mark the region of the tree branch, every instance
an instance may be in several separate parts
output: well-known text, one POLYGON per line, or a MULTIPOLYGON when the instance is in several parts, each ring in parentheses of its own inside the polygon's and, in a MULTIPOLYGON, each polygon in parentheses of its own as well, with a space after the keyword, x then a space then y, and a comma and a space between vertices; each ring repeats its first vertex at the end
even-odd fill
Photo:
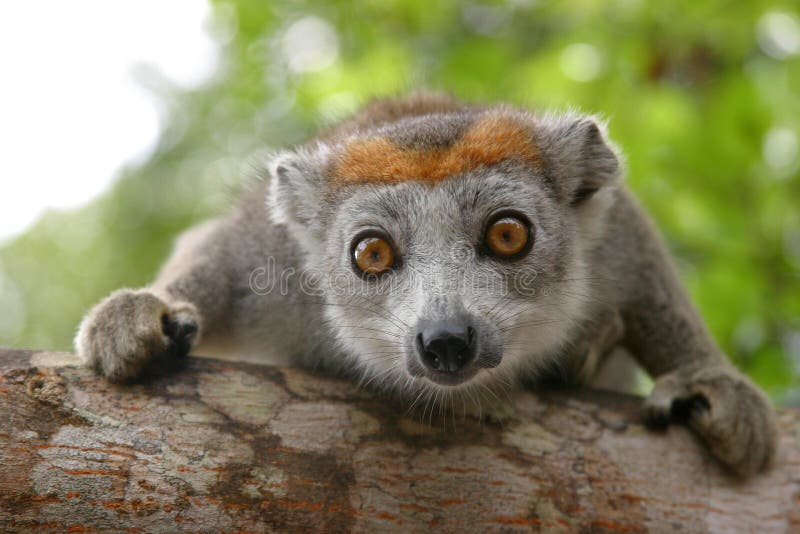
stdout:
POLYGON ((77 367, 71 354, 0 350, 0 527, 1 531, 58 530, 204 531, 327 530, 331 531, 514 530, 584 530, 618 532, 681 530, 690 531, 798 531, 800 527, 800 412, 785 410, 780 413, 782 440, 775 468, 745 483, 726 474, 689 432, 680 427, 652 433, 638 423, 638 399, 599 392, 518 393, 505 420, 463 414, 460 400, 451 414, 439 415, 439 407, 408 416, 404 406, 357 389, 354 384, 295 370, 191 358, 183 371, 139 385, 114 386, 77 367))

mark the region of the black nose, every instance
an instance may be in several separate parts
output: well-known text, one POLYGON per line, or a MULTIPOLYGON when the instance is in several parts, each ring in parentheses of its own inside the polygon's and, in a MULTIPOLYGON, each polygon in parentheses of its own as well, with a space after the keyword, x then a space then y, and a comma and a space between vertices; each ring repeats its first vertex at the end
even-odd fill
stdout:
POLYGON ((475 330, 470 326, 445 322, 438 322, 424 327, 417 337, 417 349, 424 365, 430 369, 445 372, 456 372, 463 368, 472 361, 475 353, 475 330))

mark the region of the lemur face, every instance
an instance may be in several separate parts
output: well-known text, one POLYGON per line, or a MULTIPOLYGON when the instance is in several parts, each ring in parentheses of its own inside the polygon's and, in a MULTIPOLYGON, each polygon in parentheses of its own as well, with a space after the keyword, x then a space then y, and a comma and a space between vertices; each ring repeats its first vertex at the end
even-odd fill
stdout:
POLYGON ((573 242, 574 229, 560 217, 558 206, 525 174, 528 170, 508 165, 503 168, 486 169, 431 186, 415 183, 355 187, 338 209, 326 241, 325 266, 338 272, 325 292, 333 304, 327 312, 338 326, 339 337, 375 371, 399 378, 421 378, 438 385, 454 386, 481 378, 489 378, 529 354, 546 353, 559 343, 577 312, 578 301, 557 294, 568 280, 579 278, 579 267, 573 242))
POLYGON ((543 364, 556 352, 583 311, 580 294, 586 279, 581 260, 587 201, 600 186, 595 176, 580 176, 584 147, 600 138, 593 122, 565 121, 536 132, 530 117, 515 116, 504 110, 470 115, 425 116, 392 124, 333 145, 325 145, 281 159, 275 166, 272 196, 277 221, 286 223, 307 251, 307 268, 317 271, 316 283, 327 304, 324 309, 340 342, 372 379, 410 389, 467 387, 521 375, 519 366, 543 364), (578 137, 577 148, 567 144, 571 134, 578 137), (552 153, 558 141, 564 154, 552 153), (570 169, 570 158, 579 161, 570 169))

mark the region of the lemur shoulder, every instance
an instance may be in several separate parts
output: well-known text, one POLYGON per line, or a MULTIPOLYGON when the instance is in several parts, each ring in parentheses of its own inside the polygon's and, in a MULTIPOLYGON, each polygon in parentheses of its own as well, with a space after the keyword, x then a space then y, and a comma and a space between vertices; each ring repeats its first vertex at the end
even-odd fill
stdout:
POLYGON ((649 419, 662 423, 679 413, 725 465, 745 476, 763 470, 775 453, 776 433, 773 412, 764 394, 728 362, 682 287, 663 244, 649 220, 620 181, 620 159, 599 120, 575 113, 541 114, 505 105, 476 106, 437 93, 417 93, 406 98, 379 100, 307 144, 278 155, 269 163, 269 177, 227 215, 187 231, 151 287, 117 290, 86 314, 76 338, 76 349, 87 364, 112 381, 134 380, 155 366, 193 351, 205 354, 235 353, 243 359, 328 368, 366 378, 375 386, 411 399, 526 381, 558 368, 566 379, 591 381, 599 360, 615 346, 623 346, 654 379, 655 387, 643 406, 649 419))

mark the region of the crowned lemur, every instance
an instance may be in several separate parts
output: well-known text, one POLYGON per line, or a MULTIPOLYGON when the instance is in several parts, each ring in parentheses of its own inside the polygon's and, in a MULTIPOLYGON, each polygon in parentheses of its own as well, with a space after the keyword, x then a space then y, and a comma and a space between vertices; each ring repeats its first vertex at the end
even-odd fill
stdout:
POLYGON ((729 363, 712 338, 681 285, 662 242, 646 216, 620 182, 620 161, 597 119, 573 113, 540 114, 504 105, 477 107, 440 94, 418 93, 406 98, 374 101, 353 117, 301 147, 278 155, 269 163, 269 175, 230 214, 187 231, 152 287, 114 292, 85 316, 76 338, 77 351, 86 363, 113 381, 133 380, 160 363, 192 351, 355 372, 382 389, 413 399, 476 391, 533 377, 557 366, 564 374, 590 381, 603 355, 616 345, 626 348, 656 381, 644 407, 649 419, 664 423, 679 412, 722 462, 740 474, 752 474, 766 468, 776 449, 776 430, 772 408, 764 395, 729 363))

